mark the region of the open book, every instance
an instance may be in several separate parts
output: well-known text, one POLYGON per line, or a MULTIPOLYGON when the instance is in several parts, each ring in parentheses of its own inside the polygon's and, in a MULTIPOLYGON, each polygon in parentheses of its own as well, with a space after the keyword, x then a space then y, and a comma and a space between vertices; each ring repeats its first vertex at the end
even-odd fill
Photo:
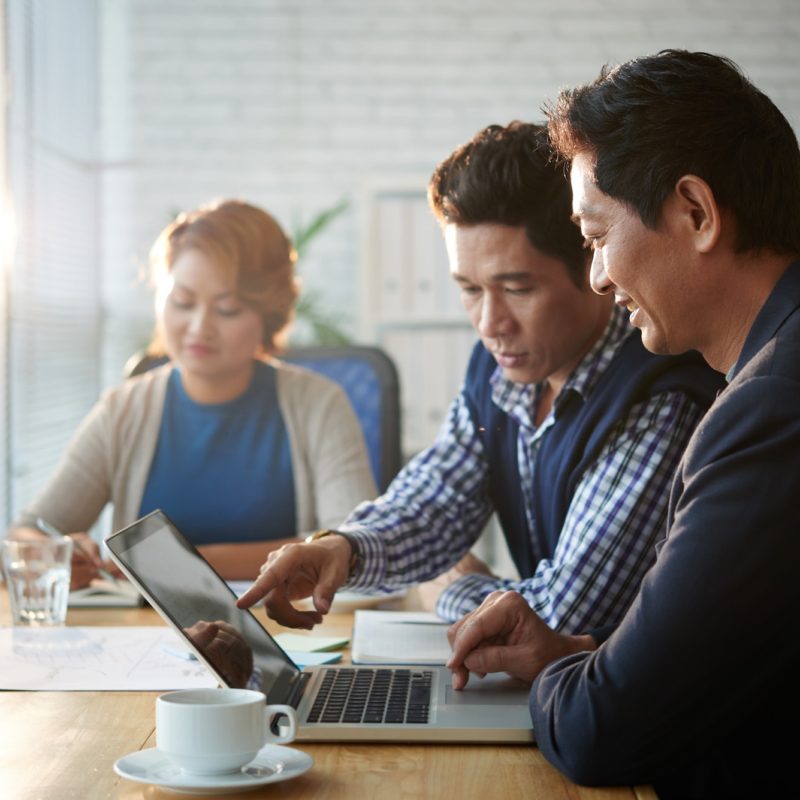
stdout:
POLYGON ((144 599, 135 587, 124 578, 114 582, 100 578, 95 578, 88 587, 71 591, 68 596, 68 607, 136 607, 144 605, 144 599))

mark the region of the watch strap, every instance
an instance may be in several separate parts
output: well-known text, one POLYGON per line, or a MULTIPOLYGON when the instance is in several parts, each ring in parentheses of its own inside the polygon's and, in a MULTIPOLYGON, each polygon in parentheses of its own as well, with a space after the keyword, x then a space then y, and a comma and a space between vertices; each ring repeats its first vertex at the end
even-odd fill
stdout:
POLYGON ((305 543, 312 543, 327 536, 335 534, 343 537, 350 543, 351 549, 351 554, 348 577, 352 575, 361 562, 361 551, 356 538, 348 536, 346 533, 333 529, 321 529, 311 533, 305 537, 305 543))

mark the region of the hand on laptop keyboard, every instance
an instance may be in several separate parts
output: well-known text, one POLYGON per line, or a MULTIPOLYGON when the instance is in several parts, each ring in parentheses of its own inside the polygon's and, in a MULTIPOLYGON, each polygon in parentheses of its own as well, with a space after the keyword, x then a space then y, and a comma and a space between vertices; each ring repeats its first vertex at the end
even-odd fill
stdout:
POLYGON ((448 638, 453 652, 446 666, 453 672, 452 683, 454 689, 460 690, 466 687, 471 672, 482 676, 494 672, 503 672, 530 684, 546 665, 556 658, 573 653, 596 649, 596 644, 591 636, 572 636, 559 633, 548 627, 516 591, 490 593, 478 608, 455 623, 448 629, 448 638))

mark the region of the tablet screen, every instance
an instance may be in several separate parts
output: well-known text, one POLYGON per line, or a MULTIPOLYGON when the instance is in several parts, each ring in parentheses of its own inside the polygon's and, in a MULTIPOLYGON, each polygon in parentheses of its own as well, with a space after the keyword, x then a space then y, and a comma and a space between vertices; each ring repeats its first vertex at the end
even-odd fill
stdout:
POLYGON ((268 703, 287 703, 301 677, 300 671, 250 611, 237 608, 235 595, 225 582, 163 512, 155 511, 106 539, 113 558, 161 615, 179 634, 225 686, 256 689, 266 694, 268 703))

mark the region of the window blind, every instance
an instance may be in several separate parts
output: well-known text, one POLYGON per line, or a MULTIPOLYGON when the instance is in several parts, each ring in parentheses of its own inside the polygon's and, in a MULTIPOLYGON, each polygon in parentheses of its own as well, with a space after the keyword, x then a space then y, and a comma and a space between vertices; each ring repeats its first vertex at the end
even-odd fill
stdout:
POLYGON ((3 478, 7 500, 6 523, 28 504, 48 480, 68 440, 97 397, 100 385, 101 301, 99 175, 97 0, 72 0, 68 3, 6 0, 8 67, 11 85, 8 120, 9 181, 17 219, 17 248, 9 270, 5 325, 7 332, 7 471, 3 478))
POLYGON ((8 354, 6 329, 8 321, 7 308, 8 282, 8 272, 15 239, 10 228, 11 220, 10 189, 8 183, 7 107, 8 101, 7 89, 6 26, 6 0, 0 0, 0 524, 8 518, 9 501, 8 464, 9 441, 8 434, 8 354))

